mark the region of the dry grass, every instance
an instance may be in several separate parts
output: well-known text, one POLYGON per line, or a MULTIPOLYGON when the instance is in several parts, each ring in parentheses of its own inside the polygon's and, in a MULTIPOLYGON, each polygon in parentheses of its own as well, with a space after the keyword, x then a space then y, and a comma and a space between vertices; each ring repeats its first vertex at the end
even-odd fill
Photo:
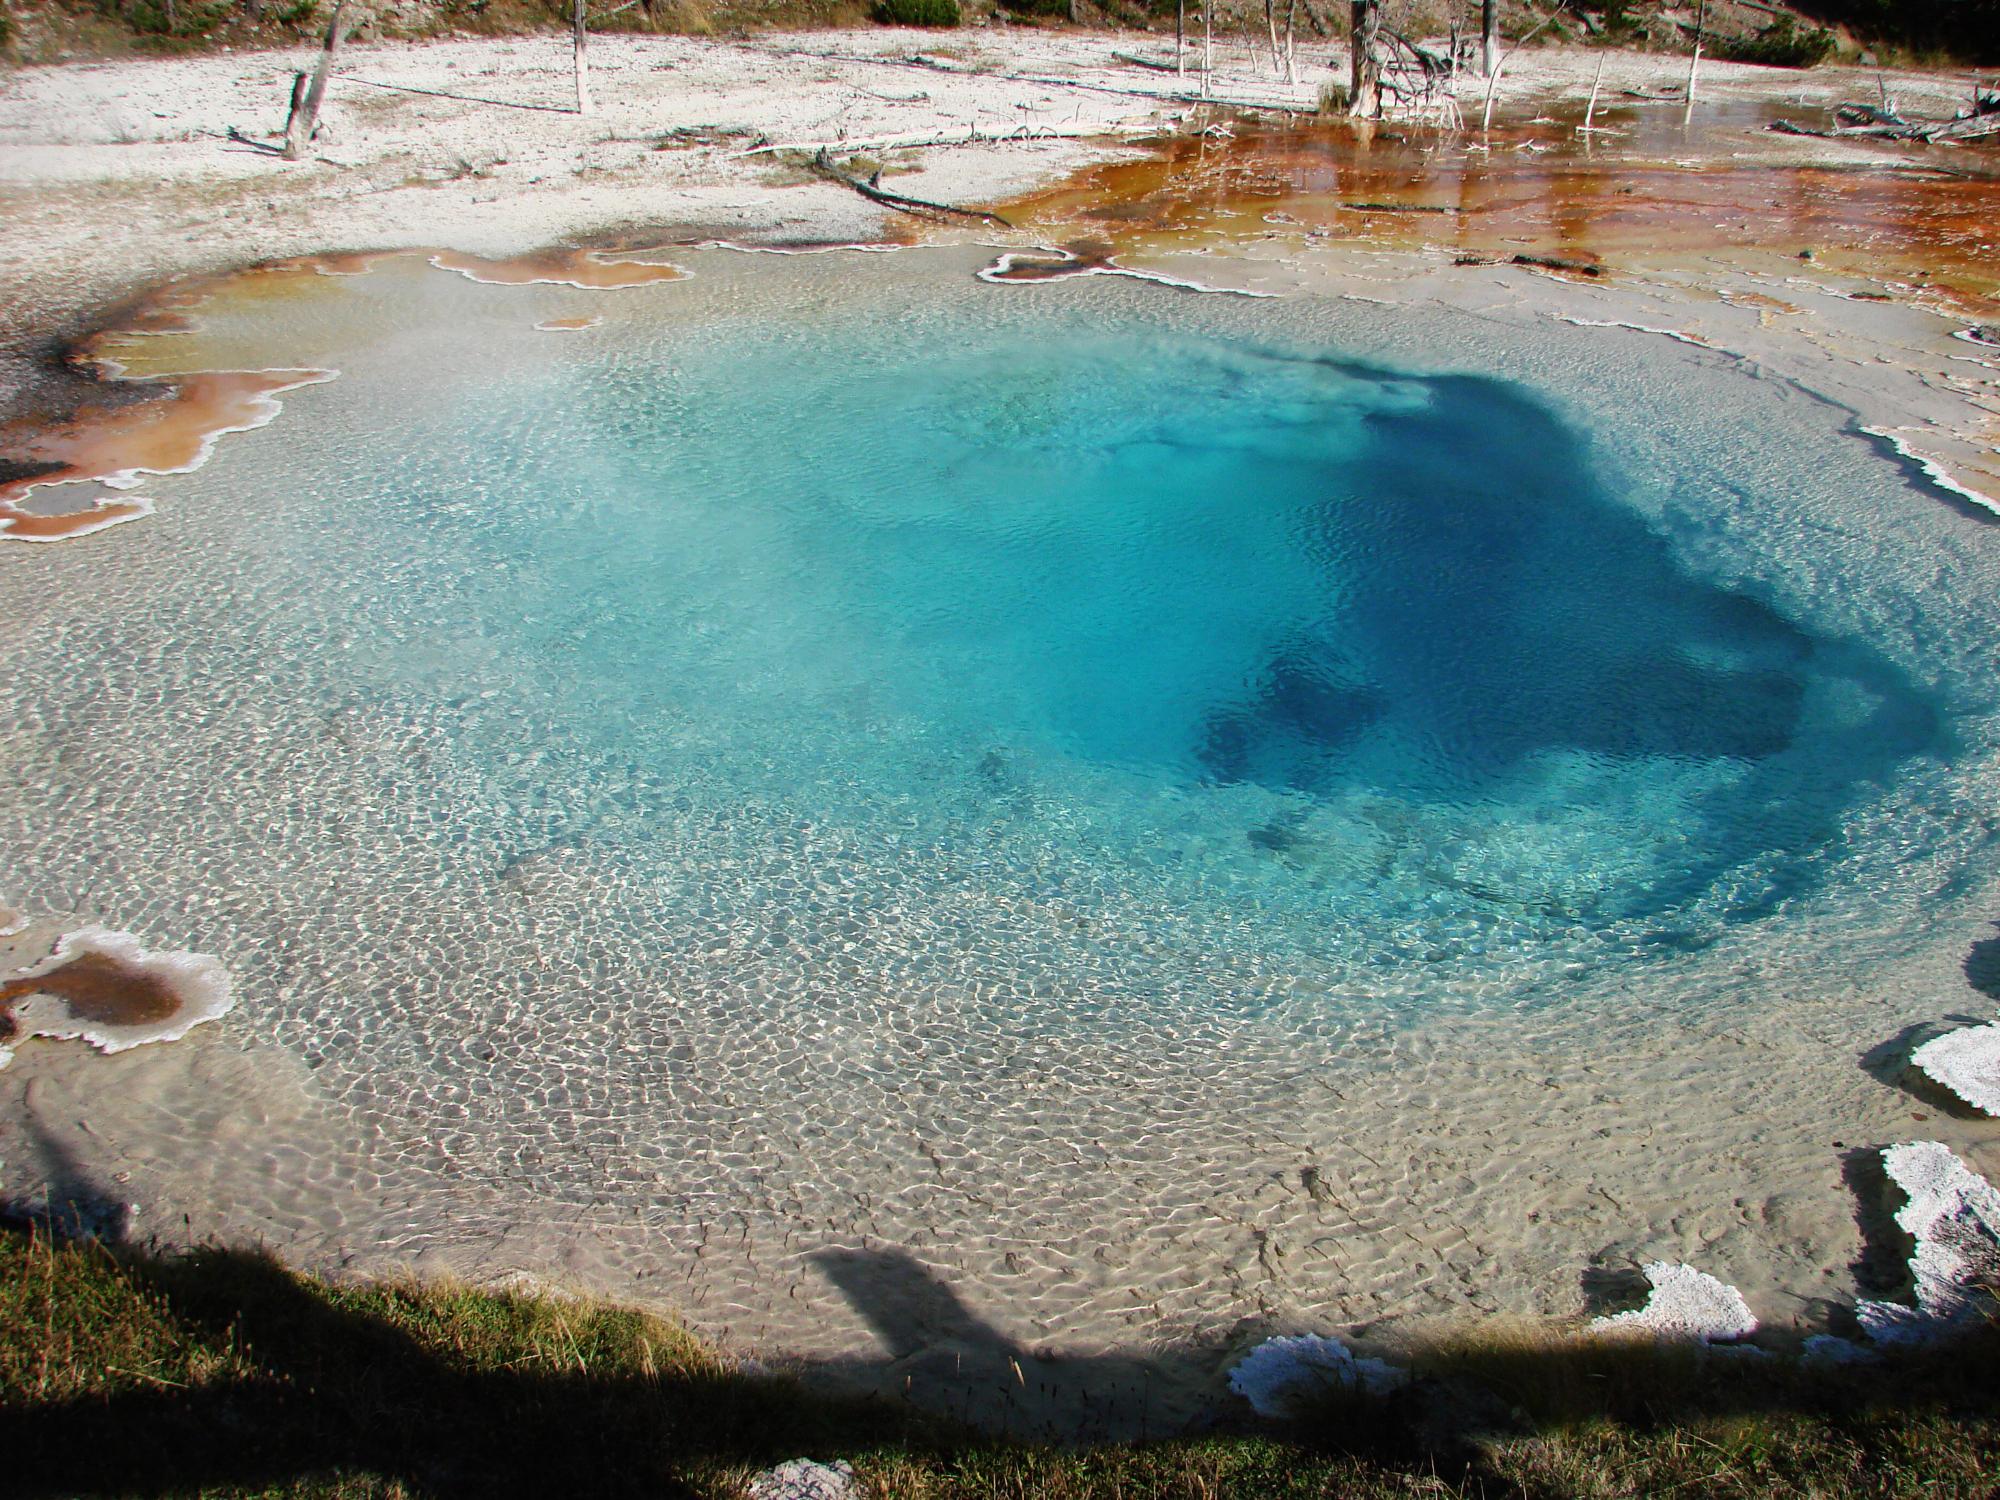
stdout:
POLYGON ((1991 1496, 2000 1482, 2000 1420, 1992 1397, 2000 1337, 1978 1337, 1948 1354, 1865 1373, 1804 1374, 1789 1362, 1716 1358, 1639 1343, 1580 1343, 1534 1325, 1485 1325, 1408 1351, 1419 1379, 1393 1398, 1332 1400, 1285 1432, 1250 1429, 1179 1442, 1068 1448, 995 1442, 885 1405, 833 1400, 784 1381, 743 1378, 672 1323, 640 1311, 554 1296, 477 1290, 460 1284, 336 1285, 294 1275, 261 1255, 215 1250, 163 1258, 0 1230, 0 1449, 9 1496, 144 1494, 271 1496, 737 1495, 750 1471, 799 1454, 851 1459, 873 1495, 921 1500, 1080 1500, 1084 1497, 1512 1497, 1765 1496, 1947 1500, 1991 1496))

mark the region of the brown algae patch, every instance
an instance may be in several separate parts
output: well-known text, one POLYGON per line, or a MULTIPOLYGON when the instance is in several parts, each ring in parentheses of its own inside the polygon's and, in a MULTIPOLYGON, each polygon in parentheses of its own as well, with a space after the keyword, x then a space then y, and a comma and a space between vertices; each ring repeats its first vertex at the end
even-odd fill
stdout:
POLYGON ((515 286, 537 284, 565 285, 587 290, 614 290, 685 279, 686 272, 671 264, 607 257, 603 251, 559 249, 508 258, 488 258, 450 250, 438 251, 429 258, 432 265, 486 284, 515 286))
POLYGON ((539 322, 534 326, 540 331, 561 332, 568 331, 583 331, 601 326, 603 319, 598 316, 555 318, 539 322))
POLYGON ((217 959, 190 951, 149 953, 133 935, 88 925, 59 938, 50 957, 0 983, 0 1067, 11 1059, 11 1045, 32 1036, 85 1040, 106 1053, 145 1044, 178 1039, 193 1027, 226 1013, 234 1005, 229 975, 217 959))
POLYGON ((80 536, 149 513, 150 499, 99 497, 85 507, 59 514, 36 513, 28 504, 32 491, 58 484, 95 483, 120 491, 134 486, 142 475, 182 474, 200 467, 220 436, 261 428, 280 414, 282 393, 334 378, 331 371, 317 369, 198 372, 144 381, 162 388, 161 398, 83 413, 64 426, 29 437, 10 453, 22 476, 0 483, 0 539, 54 541, 80 536))

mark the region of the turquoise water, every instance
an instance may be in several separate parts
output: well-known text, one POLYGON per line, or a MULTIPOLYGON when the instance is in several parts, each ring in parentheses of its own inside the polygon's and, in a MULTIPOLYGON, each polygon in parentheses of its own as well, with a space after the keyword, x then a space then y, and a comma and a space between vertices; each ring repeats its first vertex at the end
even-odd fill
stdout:
MULTIPOLYGON (((206 311, 205 356, 224 365, 323 363, 342 372, 191 476, 152 482, 163 519, 94 555, 50 549, 55 614, 82 600, 66 630, 143 638, 21 682, 25 713, 94 727, 115 700, 133 744, 95 798, 46 773, 118 861, 139 811, 167 796, 258 826, 274 900, 301 880, 315 817, 377 816, 356 857, 451 856, 475 883, 555 858, 610 857, 653 905, 564 940, 662 952, 727 910, 760 949, 804 941, 803 976, 885 911, 1062 899, 1084 915, 1031 963, 1051 991, 1112 965, 1122 992, 1199 1010, 1308 983, 1339 1016, 1396 1003, 1511 1003, 1584 969, 1689 953, 1804 902, 1864 919, 1941 881, 1975 889, 1991 860, 1964 789, 1990 751, 1994 683, 1965 602, 1983 597, 1988 537, 1843 431, 1840 413, 1710 356, 1543 322, 1507 329, 1461 314, 1220 298, 1097 281, 1012 289, 973 281, 974 256, 938 254, 784 259, 707 254, 690 281, 612 294, 474 285, 405 260, 285 299, 221 300, 206 311), (444 740, 356 793, 332 770, 250 783, 236 741, 155 765, 201 705, 226 701, 275 744, 355 722, 444 740), (1203 958, 1212 977, 1128 968, 1156 942, 1203 958), (533 327, 583 310, 607 319, 580 335, 533 327)), ((908 953, 914 973, 961 944, 1001 972, 1029 959, 942 927, 908 953)), ((55 821, 28 810, 20 848, 60 847, 55 821)))
POLYGON ((1133 821, 1133 859, 1164 859, 1144 804, 1173 800, 1224 844, 1221 866, 1260 861, 1279 870, 1263 894, 1306 922, 1375 923, 1494 911, 1561 930, 1656 917, 1674 941, 1699 940, 1675 914, 1706 906, 1710 923, 1762 917, 1824 870, 1847 809, 1947 742, 1937 697, 1868 645, 1774 602, 1765 588, 1704 578, 1629 501, 1592 438, 1527 386, 1490 376, 1408 374, 1275 338, 1227 338, 1127 314, 1056 336, 1018 292, 1019 315, 941 343, 933 323, 856 309, 811 324, 743 317, 723 340, 629 348, 527 397, 567 427, 520 444, 518 397, 473 423, 476 449, 525 448, 507 488, 463 519, 471 543, 514 566, 502 652, 550 675, 563 718, 599 747, 672 783, 693 768, 758 795, 830 795, 841 806, 983 787, 997 805, 1022 784, 1071 786, 1075 799, 1133 821))
POLYGON ((178 1201, 232 1204, 214 1228, 390 1266, 419 1251, 473 1274, 558 1266, 608 1288, 667 1293, 707 1327, 824 1351, 863 1339, 810 1257, 827 1246, 903 1246, 1027 1339, 1169 1340, 1279 1299, 1287 1321, 1441 1309, 1439 1286, 1548 1309, 1588 1255, 1693 1254, 1739 1285, 1817 1296, 1850 1258, 1851 1213, 1829 1145, 1909 1128, 1857 1055, 1938 1007, 2000 890, 1997 535, 1911 481, 1825 404, 1714 354, 1497 303, 1477 311, 1202 296, 1104 279, 1015 288, 977 282, 980 253, 689 257, 691 280, 620 293, 476 285, 415 262, 218 300, 203 312, 208 363, 338 368, 192 474, 147 481, 156 514, 69 545, 0 550, 0 893, 223 959, 240 1007, 179 1045, 98 1062, 152 1079, 119 1140, 157 1144, 157 1181, 208 1173, 178 1201), (209 1085, 239 1050, 294 1092, 209 1085), (534 325, 584 313, 605 321, 579 334, 534 325))

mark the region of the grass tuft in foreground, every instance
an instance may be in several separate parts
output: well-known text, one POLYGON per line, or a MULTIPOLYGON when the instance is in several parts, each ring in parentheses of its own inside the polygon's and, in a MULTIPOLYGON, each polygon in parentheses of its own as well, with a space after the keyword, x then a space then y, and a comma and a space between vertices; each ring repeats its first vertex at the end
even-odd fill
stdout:
POLYGON ((1985 1331, 1945 1354, 1866 1371, 1802 1372, 1788 1362, 1562 1339, 1539 1327, 1498 1324, 1409 1351, 1418 1379, 1388 1399, 1328 1398, 1285 1432, 1253 1430, 1154 1444, 1067 1448, 998 1442, 883 1403, 838 1400, 781 1380, 744 1378, 686 1332, 648 1313, 559 1297, 488 1292, 448 1283, 344 1286, 297 1275, 258 1253, 212 1249, 168 1257, 51 1240, 41 1232, 0 1232, 0 1489, 11 1496, 148 1495, 287 1496, 738 1495, 746 1475, 790 1456, 848 1457, 877 1496, 957 1497, 1229 1497, 1622 1496, 1986 1497, 2000 1488, 2000 1335, 1985 1331))

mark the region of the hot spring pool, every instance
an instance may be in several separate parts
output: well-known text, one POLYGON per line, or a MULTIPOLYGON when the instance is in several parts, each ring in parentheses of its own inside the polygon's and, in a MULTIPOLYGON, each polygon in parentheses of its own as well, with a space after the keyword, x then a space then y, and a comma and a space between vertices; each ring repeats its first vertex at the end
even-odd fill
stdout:
POLYGON ((340 371, 189 475, 147 481, 157 515, 71 544, 6 550, 0 833, 15 894, 225 957, 243 998, 227 1027, 146 1058, 42 1060, 47 1090, 128 1087, 133 1157, 158 1187, 309 1254, 573 1272, 618 1291, 654 1284, 709 1328, 822 1355, 916 1357, 954 1341, 922 1317, 872 1313, 855 1251, 909 1259, 1011 1336, 1100 1348, 1317 1319, 1563 1304, 1593 1256, 1677 1247, 1749 1289, 1791 1287, 1845 1266, 1853 1232, 1831 1141, 1899 1118, 1854 1058, 1894 1029, 1993 904, 1997 533, 1938 502, 1819 402, 1723 357, 1534 316, 1199 295, 1105 280, 1000 288, 973 280, 980 254, 689 256, 690 280, 607 293, 475 284, 406 258, 362 275, 225 289, 194 337, 133 343, 211 369, 319 364, 340 371))

